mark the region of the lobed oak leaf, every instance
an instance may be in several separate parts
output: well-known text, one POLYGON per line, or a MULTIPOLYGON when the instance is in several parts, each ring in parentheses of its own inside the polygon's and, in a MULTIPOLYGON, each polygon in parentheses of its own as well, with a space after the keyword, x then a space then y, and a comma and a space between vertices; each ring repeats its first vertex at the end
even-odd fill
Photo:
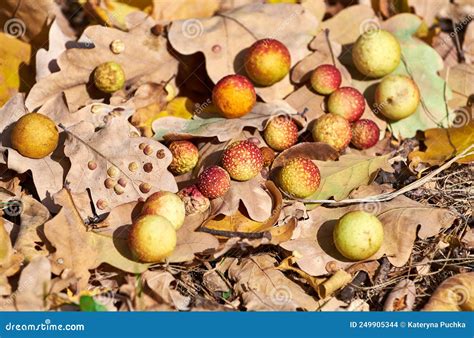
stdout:
POLYGON ((474 285, 474 272, 469 272, 467 273, 462 273, 451 277, 444 281, 435 291, 426 305, 424 306, 423 311, 474 311, 474 299, 473 295, 474 285))
POLYGON ((138 136, 137 132, 126 120, 114 118, 109 121, 104 128, 96 132, 93 124, 82 122, 67 129, 68 137, 65 142, 64 153, 71 159, 71 167, 67 175, 66 179, 72 192, 81 193, 90 190, 91 198, 99 213, 103 213, 121 204, 145 198, 154 192, 161 190, 176 192, 177 188, 174 178, 167 168, 171 162, 172 156, 167 148, 155 140, 138 136))
MULTIPOLYGON (((427 148, 423 151, 417 150, 412 152, 409 154, 410 166, 415 168, 421 163, 426 163, 432 166, 442 164, 447 160, 461 153, 474 144, 474 121, 469 121, 469 112, 473 115, 472 108, 468 108, 464 111, 466 114, 464 118, 468 124, 458 128, 441 128, 429 129, 424 132, 424 143, 427 148)), ((474 149, 469 156, 466 156, 458 160, 459 163, 468 163, 474 161, 474 149)))
MULTIPOLYGON (((214 84, 226 75, 236 73, 243 73, 244 51, 257 40, 267 38, 275 38, 285 44, 290 52, 293 66, 308 54, 307 44, 311 41, 318 21, 304 6, 293 4, 265 4, 253 3, 218 15, 208 19, 197 19, 174 21, 169 29, 169 40, 172 46, 181 54, 188 55, 201 52, 205 55, 207 72, 214 84)), ((291 93, 294 89, 287 75, 283 80, 269 87, 256 87, 257 94, 266 102, 282 98, 291 93)))
POLYGON ((267 103, 263 103, 257 102, 255 106, 250 113, 238 119, 229 119, 218 117, 203 118, 196 116, 190 120, 173 117, 165 117, 154 121, 152 125, 155 136, 159 140, 163 139, 167 140, 184 139, 195 137, 212 137, 217 136, 218 140, 222 142, 238 137, 245 127, 254 127, 261 131, 265 128, 267 120, 271 117, 277 115, 296 115, 298 112, 284 101, 278 100, 267 103))
POLYGON ((234 289, 241 298, 245 307, 249 311, 294 311, 298 309, 304 309, 310 311, 314 311, 319 307, 317 302, 300 286, 286 277, 283 273, 276 268, 277 260, 266 254, 247 258, 237 259, 233 262, 228 271, 229 277, 235 284, 234 289))
POLYGON ((86 288, 90 275, 89 270, 96 268, 104 262, 122 270, 132 273, 140 273, 148 269, 148 265, 139 263, 133 260, 127 244, 128 227, 132 222, 132 216, 136 203, 125 204, 111 211, 106 228, 93 231, 89 231, 82 218, 77 210, 70 192, 64 188, 54 196, 55 202, 62 207, 58 214, 44 225, 44 232, 47 239, 56 250, 51 254, 52 272, 58 275, 68 268, 78 279, 78 290, 86 288))
MULTIPOLYGON (((336 208, 318 207, 309 212, 310 219, 299 223, 296 233, 298 236, 287 242, 280 244, 284 249, 297 252, 300 256, 296 261, 299 267, 307 273, 314 276, 323 275, 336 269, 346 268, 356 263, 348 260, 339 253, 333 243, 333 230, 339 218, 349 211, 362 210, 372 213, 377 216, 384 226, 384 240, 381 249, 366 261, 374 260, 386 255, 391 263, 398 267, 403 266, 409 259, 417 236, 423 239, 438 235, 441 229, 451 226, 456 217, 452 212, 446 209, 427 206, 403 196, 399 196, 388 202, 359 204, 336 208)), ((387 187, 372 185, 370 186, 362 187, 351 195, 355 198, 376 195, 387 191, 387 187)))
POLYGON ((320 170, 321 176, 321 182, 317 191, 312 195, 307 198, 310 199, 323 200, 331 198, 338 200, 344 199, 355 189, 361 186, 371 183, 380 169, 387 171, 392 171, 391 167, 388 161, 391 156, 390 154, 379 156, 371 156, 359 154, 342 155, 337 161, 314 161, 320 170))
POLYGON ((120 31, 116 29, 99 26, 91 26, 87 28, 76 46, 65 51, 58 57, 57 64, 60 70, 40 79, 30 91, 26 101, 26 105, 30 111, 35 110, 63 91, 70 111, 76 111, 81 107, 103 97, 103 93, 99 93, 90 82, 91 74, 97 66, 105 62, 114 61, 121 65, 125 73, 127 80, 126 84, 131 91, 133 86, 159 79, 166 82, 176 73, 178 61, 171 56, 166 47, 166 41, 163 37, 154 35, 149 31, 155 23, 150 19, 142 19, 141 24, 126 32, 120 31), (125 46, 124 52, 115 55, 109 47, 113 40, 121 40, 125 46))

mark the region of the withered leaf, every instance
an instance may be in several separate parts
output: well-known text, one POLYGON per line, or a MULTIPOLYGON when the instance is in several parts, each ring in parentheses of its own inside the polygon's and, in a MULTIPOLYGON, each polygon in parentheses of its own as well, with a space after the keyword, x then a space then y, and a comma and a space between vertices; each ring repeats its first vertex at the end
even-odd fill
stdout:
POLYGON ((121 204, 133 201, 137 201, 140 197, 145 198, 151 193, 161 190, 176 192, 177 188, 175 180, 167 168, 171 161, 171 153, 167 148, 155 140, 136 136, 136 131, 125 119, 113 118, 103 128, 96 132, 92 123, 82 122, 67 129, 69 135, 65 142, 64 153, 71 159, 71 167, 66 177, 67 181, 72 192, 80 193, 90 189, 92 199, 99 213, 103 213, 121 204))

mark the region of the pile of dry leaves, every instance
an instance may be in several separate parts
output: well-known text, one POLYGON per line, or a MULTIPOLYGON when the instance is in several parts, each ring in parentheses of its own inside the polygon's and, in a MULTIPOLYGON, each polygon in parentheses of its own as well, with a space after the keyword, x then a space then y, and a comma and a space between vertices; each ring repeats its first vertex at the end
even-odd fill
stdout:
POLYGON ((474 91, 474 8, 467 0, 343 1, 303 0, 288 4, 277 1, 221 0, 129 1, 109 0, 60 1, 6 0, 0 6, 0 49, 2 54, 0 91, 1 171, 0 192, 4 218, 0 228, 0 310, 276 310, 401 311, 425 309, 472 310, 474 300, 473 233, 474 127, 472 100, 474 91), (202 170, 219 162, 223 149, 232 141, 243 139, 265 146, 261 133, 271 117, 282 114, 293 117, 300 127, 300 143, 278 154, 271 168, 276 168, 295 156, 309 157, 321 171, 321 186, 305 203, 282 194, 266 170, 247 182, 233 181, 226 196, 212 200, 209 210, 188 216, 177 233, 178 245, 164 264, 143 264, 132 258, 127 245, 128 230, 143 201, 151 193, 162 190, 175 192, 193 183, 202 170), (317 65, 334 62, 341 71, 344 84, 357 88, 368 99, 364 116, 375 121, 383 134, 376 146, 363 151, 349 147, 342 155, 326 144, 314 142, 307 130, 325 111, 325 100, 308 86, 309 75, 317 65), (363 31, 381 28, 393 33, 401 44, 403 60, 397 71, 413 78, 421 91, 421 105, 411 117, 388 124, 372 107, 375 81, 358 76, 350 57, 350 47, 363 31), (253 110, 241 119, 220 118, 211 102, 211 91, 218 79, 242 69, 242 51, 260 38, 277 38, 290 49, 292 65, 290 74, 272 86, 255 88, 259 99, 253 110), (334 247, 332 235, 335 222, 350 210, 363 210, 377 216, 383 222, 385 238, 380 250, 366 261, 353 262, 343 258, 334 247), (35 111, 50 117, 60 128, 60 145, 51 155, 41 159, 25 158, 10 145, 11 126, 23 115, 35 111), (199 147, 199 162, 192 172, 174 177, 168 169, 172 156, 167 146, 171 140, 191 140, 199 147), (123 89, 106 96, 91 85, 91 74, 98 65, 113 60, 123 67, 127 81, 123 89), (132 161, 147 167, 126 176, 133 182, 124 193, 115 193, 103 185, 111 163, 123 171, 132 161), (115 54, 110 45, 117 40, 123 42, 123 51, 115 54), (347 199, 360 199, 362 203, 348 203, 347 199))

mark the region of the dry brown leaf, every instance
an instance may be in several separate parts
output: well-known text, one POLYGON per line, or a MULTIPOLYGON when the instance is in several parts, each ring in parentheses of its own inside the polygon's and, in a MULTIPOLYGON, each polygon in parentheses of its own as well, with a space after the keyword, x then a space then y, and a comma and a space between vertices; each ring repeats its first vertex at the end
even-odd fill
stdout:
MULTIPOLYGON (((316 18, 301 5, 289 4, 263 4, 253 3, 208 19, 177 21, 173 22, 169 31, 169 41, 176 50, 182 54, 189 55, 198 52, 204 53, 206 60, 206 67, 210 78, 215 83, 228 74, 243 72, 243 51, 259 39, 270 38, 278 39, 286 45, 291 53, 292 66, 309 54, 307 47, 312 38, 318 23, 316 18)), ((265 102, 283 98, 294 90, 288 75, 283 80, 269 87, 257 87, 256 92, 265 102)))
POLYGON ((261 131, 265 128, 266 122, 270 117, 278 115, 296 115, 298 112, 284 101, 278 100, 267 103, 263 103, 257 102, 250 113, 238 119, 228 119, 219 117, 201 118, 197 116, 190 120, 176 117, 165 117, 154 121, 152 125, 155 136, 158 140, 165 139, 165 140, 186 139, 193 137, 212 137, 217 136, 218 140, 222 142, 238 137, 245 127, 254 127, 261 131))
MULTIPOLYGON (((451 89, 452 89, 453 95, 452 99, 448 101, 449 108, 457 109, 471 104, 472 99, 470 98, 474 92, 474 84, 472 80, 474 76, 474 65, 470 64, 458 64, 452 67, 443 69, 441 75, 445 80, 451 89)), ((468 115, 464 119, 466 123, 473 120, 472 116, 468 115)), ((464 112, 464 114, 468 114, 468 112, 464 112)), ((452 122, 456 123, 456 119, 452 122)), ((461 127, 461 124, 457 125, 461 127)))
POLYGON ((296 157, 304 157, 309 159, 314 160, 326 161, 335 160, 339 157, 339 153, 333 148, 329 145, 325 143, 319 142, 303 142, 297 144, 290 148, 281 152, 274 160, 272 164, 272 170, 277 170, 284 165, 286 161, 296 157))
POLYGON ((2 217, 0 220, 0 300, 2 296, 11 294, 11 287, 8 281, 7 277, 14 275, 20 268, 23 260, 23 257, 20 255, 15 253, 13 249, 11 239, 4 225, 5 222, 2 217))
POLYGON ((445 32, 441 32, 434 36, 431 43, 433 47, 440 55, 444 61, 444 68, 452 67, 458 65, 458 54, 457 49, 455 43, 455 39, 452 35, 445 32))
POLYGON ((184 311, 189 310, 189 304, 191 300, 190 296, 185 296, 180 293, 177 289, 177 282, 175 278, 171 273, 167 271, 156 270, 154 271, 146 271, 142 276, 142 278, 150 289, 153 295, 156 299, 159 302, 171 305, 179 311, 184 311))
POLYGON ((66 51, 66 44, 71 41, 74 41, 75 39, 69 35, 66 35, 61 28, 57 20, 55 20, 51 25, 49 32, 48 38, 48 42, 49 46, 47 50, 42 48, 36 52, 36 81, 40 80, 53 72, 58 70, 57 67, 56 60, 62 52, 66 51))
POLYGON ((383 311, 412 311, 415 302, 416 294, 416 288, 415 284, 412 280, 406 279, 402 279, 393 289, 389 294, 384 304, 383 311))
POLYGON ((297 64, 294 67, 291 74, 291 80, 296 83, 305 82, 309 80, 310 74, 316 67, 322 64, 333 64, 334 62, 340 71, 342 76, 342 81, 341 86, 350 85, 351 81, 351 76, 347 69, 339 62, 338 58, 342 51, 342 46, 338 43, 330 40, 332 36, 327 37, 325 32, 320 32, 311 42, 309 46, 314 52, 306 57, 297 64))
POLYGON ((463 47, 463 51, 465 54, 466 62, 469 64, 474 64, 474 24, 470 23, 467 28, 464 37, 463 47))
POLYGON ((152 19, 142 20, 142 25, 135 27, 127 33, 119 30, 100 26, 91 26, 86 29, 80 41, 79 48, 71 48, 62 53, 57 59, 57 63, 60 70, 43 78, 34 85, 27 98, 26 105, 30 111, 41 106, 63 91, 70 111, 75 111, 79 108, 90 103, 95 99, 103 98, 103 94, 99 93, 90 82, 90 75, 99 64, 109 61, 119 62, 124 70, 127 81, 127 86, 135 86, 151 81, 167 81, 177 72, 177 62, 169 53, 166 47, 166 41, 163 37, 150 34, 150 28, 155 24, 152 19), (118 39, 124 42, 125 48, 124 52, 114 55, 109 46, 111 42, 118 39))
POLYGON ((153 121, 160 116, 160 114, 165 108, 167 101, 166 99, 168 94, 163 85, 152 83, 148 83, 139 87, 135 93, 134 97, 128 102, 135 106, 136 110, 130 121, 140 131, 143 136, 149 137, 153 137, 152 125, 153 121))
POLYGON ((46 299, 50 289, 51 283, 51 263, 46 257, 38 256, 33 259, 22 271, 14 298, 16 310, 23 311, 44 311, 48 309, 48 305, 46 299))
POLYGON ((54 0, 28 1, 4 0, 0 9, 0 22, 5 23, 4 30, 16 38, 20 38, 26 42, 40 44, 47 40, 45 28, 51 23, 55 16, 61 16, 61 10, 54 0))
POLYGON ((186 216, 184 225, 177 231, 177 242, 176 247, 172 254, 168 259, 169 262, 174 263, 178 263, 190 261, 194 259, 196 254, 212 253, 219 247, 219 243, 216 237, 207 233, 197 231, 198 227, 202 224, 202 217, 198 214, 186 216))
POLYGON ((474 311, 474 272, 469 272, 456 275, 447 279, 437 288, 430 298, 430 299, 423 309, 425 311, 474 311))
POLYGON ((319 297, 323 299, 334 294, 337 290, 341 289, 351 282, 353 276, 349 273, 341 269, 336 271, 329 279, 319 285, 317 289, 319 297))
POLYGON ((303 309, 312 311, 318 308, 317 302, 304 290, 297 284, 290 280, 280 271, 275 267, 277 262, 275 259, 268 255, 262 255, 241 259, 236 259, 230 267, 228 273, 230 279, 236 283, 234 290, 238 293, 241 298, 246 309, 250 311, 294 311, 298 309, 303 309))
MULTIPOLYGON (((220 213, 219 208, 212 213, 216 214, 219 213, 219 215, 205 222, 202 226, 206 229, 217 230, 224 236, 226 231, 229 237, 238 237, 237 233, 251 233, 256 235, 260 234, 262 236, 257 236, 258 240, 252 242, 252 246, 258 246, 259 244, 271 242, 273 245, 289 239, 295 227, 296 222, 290 220, 279 226, 274 227, 279 218, 282 207, 282 195, 278 189, 272 181, 266 181, 265 188, 271 196, 271 200, 270 209, 271 213, 266 219, 259 221, 249 218, 247 211, 240 207, 233 213, 224 217, 220 213)), ((250 200, 252 196, 248 196, 250 200)))
POLYGON ((371 7, 364 5, 354 5, 346 8, 330 19, 322 22, 321 30, 329 29, 331 40, 337 41, 339 44, 343 45, 353 43, 359 36, 362 33, 370 27, 373 27, 373 21, 376 17, 374 12, 371 7))
POLYGON ((272 197, 265 188, 265 180, 260 174, 258 176, 250 180, 242 182, 232 181, 229 191, 222 197, 212 201, 213 213, 216 214, 221 214, 229 216, 234 214, 239 208, 241 202, 243 203, 250 218, 258 222, 263 222, 271 216, 272 212, 272 197))
POLYGON ((75 206, 70 192, 64 189, 54 196, 55 202, 62 207, 59 213, 44 225, 44 231, 48 240, 55 249, 51 256, 53 273, 58 275, 66 269, 70 269, 78 279, 78 289, 83 289, 87 286, 90 274, 88 270, 96 268, 103 263, 107 263, 122 270, 132 273, 140 273, 146 270, 148 265, 138 263, 132 260, 127 243, 128 227, 132 222, 132 215, 135 204, 125 204, 111 211, 109 215, 108 227, 100 231, 89 231, 83 221, 75 206))
MULTIPOLYGON (((335 270, 348 267, 355 263, 346 259, 338 252, 333 243, 333 229, 338 219, 348 212, 354 210, 362 210, 376 214, 384 226, 384 242, 379 251, 371 257, 368 261, 380 258, 385 254, 393 265, 399 267, 404 265, 410 257, 416 236, 423 239, 437 235, 440 230, 451 225, 456 217, 449 210, 427 206, 400 195, 389 202, 358 204, 345 207, 332 208, 318 207, 309 212, 310 219, 299 223, 296 232, 297 236, 290 241, 279 245, 285 249, 299 254, 301 258, 296 259, 298 266, 304 271, 313 276, 322 275, 335 270), (419 231, 417 225, 421 225, 419 231)), ((388 187, 372 185, 370 186, 362 187, 352 194, 352 197, 359 197, 376 195, 387 191, 388 187)))
POLYGON ((304 113, 304 117, 298 117, 298 121, 302 119, 306 123, 318 118, 324 114, 325 110, 325 96, 319 95, 314 92, 310 87, 309 84, 305 84, 285 98, 285 102, 289 104, 294 110, 300 113, 304 113))
POLYGON ((66 177, 67 181, 72 192, 81 193, 89 189, 94 204, 98 213, 103 213, 118 205, 144 198, 151 193, 161 190, 176 192, 177 188, 175 180, 167 168, 171 161, 172 155, 167 148, 155 140, 132 135, 137 132, 126 120, 115 118, 109 121, 104 128, 96 132, 93 124, 82 122, 67 129, 69 135, 65 142, 64 153, 71 159, 71 167, 66 177), (112 180, 111 185, 107 188, 106 179, 112 180), (142 189, 145 184, 149 184, 149 190, 142 189), (146 154, 147 150, 140 144, 145 144, 150 152, 146 154), (135 163, 136 168, 131 170, 131 163, 135 163), (91 162, 95 164, 95 169, 90 168, 91 162))
POLYGON ((47 256, 49 253, 43 242, 44 242, 43 226, 50 217, 50 214, 47 208, 42 204, 29 195, 25 195, 21 199, 22 210, 20 216, 21 221, 19 231, 14 246, 15 249, 24 256, 28 262, 37 256, 47 256))
POLYGON ((133 114, 135 110, 127 105, 109 105, 102 103, 89 104, 75 112, 70 112, 67 106, 63 95, 60 93, 46 102, 38 111, 40 113, 48 116, 57 123, 67 128, 72 126, 81 122, 88 122, 94 125, 95 128, 102 128, 106 125, 107 121, 113 118, 117 118, 126 120, 133 114))

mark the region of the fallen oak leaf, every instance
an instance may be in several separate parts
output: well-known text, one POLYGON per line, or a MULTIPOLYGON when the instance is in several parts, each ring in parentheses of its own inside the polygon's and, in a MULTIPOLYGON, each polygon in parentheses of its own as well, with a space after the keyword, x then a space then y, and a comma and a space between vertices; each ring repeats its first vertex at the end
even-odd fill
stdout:
POLYGON ((50 219, 50 213, 46 207, 31 196, 26 195, 21 198, 20 226, 14 246, 15 250, 22 254, 25 258, 26 261, 30 261, 37 256, 47 256, 49 252, 44 244, 43 224, 50 219))
MULTIPOLYGON (((243 50, 249 47, 257 40, 272 37, 279 40, 290 50, 292 66, 309 53, 307 46, 313 37, 312 32, 318 24, 317 19, 301 5, 293 4, 266 4, 252 3, 207 19, 174 21, 169 30, 169 40, 174 49, 185 55, 201 52, 205 55, 207 72, 214 84, 227 74, 242 73, 244 69, 243 50), (280 27, 276 32, 274 27, 280 27)), ((269 87, 256 87, 256 92, 263 100, 267 102, 277 99, 281 99, 291 93, 294 89, 288 75, 284 79, 269 87)))
POLYGON ((416 295, 416 288, 415 284, 412 280, 406 279, 402 279, 393 289, 389 294, 384 304, 383 311, 412 311, 414 306, 416 295))
MULTIPOLYGON (((248 210, 242 210, 238 208, 233 212, 229 214, 222 212, 222 208, 212 209, 213 214, 218 216, 210 219, 203 224, 201 228, 217 230, 223 232, 227 231, 228 232, 253 233, 265 232, 271 229, 277 223, 282 207, 282 196, 280 192, 272 181, 266 181, 265 186, 268 191, 267 195, 270 199, 270 212, 268 216, 262 220, 256 220, 248 215, 248 210), (226 217, 222 217, 218 215, 226 215, 226 217)), ((224 205, 227 204, 225 196, 222 201, 224 205)), ((255 186, 255 182, 251 185, 255 186)), ((255 199, 255 195, 251 195, 255 199)))
POLYGON ((294 311, 300 309, 304 309, 312 312, 318 308, 318 303, 302 288, 297 284, 289 279, 280 271, 276 267, 277 260, 267 254, 241 259, 236 259, 229 268, 228 273, 230 279, 236 283, 234 289, 241 298, 245 307, 249 311, 294 311))
MULTIPOLYGON (((287 242, 280 244, 284 249, 291 251, 297 251, 300 255, 296 262, 302 270, 313 276, 317 276, 325 274, 330 270, 346 268, 355 263, 346 259, 338 252, 333 243, 333 229, 338 219, 348 212, 355 210, 365 210, 376 215, 384 226, 384 241, 379 251, 366 261, 370 261, 379 258, 385 254, 391 263, 397 267, 402 266, 407 262, 412 252, 413 244, 417 236, 422 239, 438 235, 441 229, 449 227, 457 217, 446 209, 430 207, 414 201, 404 196, 399 196, 388 202, 380 202, 369 204, 355 204, 348 206, 336 208, 317 207, 309 212, 310 219, 304 222, 300 222, 298 236, 287 242), (419 232, 417 226, 421 225, 419 232)), ((362 187, 353 193, 352 197, 356 198, 360 196, 370 196, 386 191, 387 187, 372 185, 366 187, 362 187)))
POLYGON ((313 160, 327 161, 332 160, 337 160, 339 157, 339 153, 333 148, 329 145, 325 143, 321 142, 303 142, 295 145, 290 148, 283 151, 275 158, 270 169, 274 170, 278 170, 280 168, 289 160, 296 157, 304 157, 313 160))
POLYGON ((354 5, 346 8, 330 19, 323 21, 320 27, 321 30, 329 30, 331 34, 331 39, 342 45, 350 44, 356 40, 362 32, 373 26, 369 26, 375 22, 376 16, 371 7, 364 5, 354 5))
POLYGON ((44 234, 56 251, 51 254, 52 272, 57 275, 61 274, 65 269, 70 269, 78 279, 78 289, 81 290, 87 287, 90 275, 89 270, 96 268, 103 263, 107 263, 119 269, 132 273, 140 273, 148 269, 148 265, 139 263, 133 260, 127 244, 128 227, 132 222, 132 216, 134 204, 125 205, 117 208, 117 211, 112 210, 109 216, 122 211, 123 207, 129 209, 128 218, 120 217, 120 222, 109 222, 110 226, 103 231, 88 231, 88 230, 75 206, 70 191, 63 189, 54 196, 55 202, 62 207, 58 214, 44 225, 44 234))
POLYGON ((474 299, 473 295, 474 283, 474 272, 469 272, 458 274, 447 279, 437 288, 430 298, 427 304, 424 306, 423 311, 474 311, 474 299))
POLYGON ((471 96, 474 92, 474 85, 471 80, 474 75, 474 65, 470 64, 457 64, 453 66, 444 68, 440 73, 451 89, 453 93, 453 97, 447 103, 450 108, 454 109, 454 113, 460 112, 462 116, 455 116, 451 127, 459 127, 474 120, 472 113, 469 117, 469 111, 464 111, 470 109, 472 105, 471 102, 472 101, 471 96), (469 106, 465 109, 459 107, 469 106))
POLYGON ((66 177, 67 181, 72 192, 81 193, 90 189, 91 197, 97 211, 103 213, 121 204, 147 197, 151 193, 161 190, 176 192, 177 188, 175 180, 167 168, 171 161, 172 155, 167 148, 155 140, 136 136, 137 132, 126 120, 113 118, 104 127, 95 133, 95 127, 91 123, 83 122, 66 129, 68 136, 64 148, 64 153, 71 159, 71 167, 66 177))
MULTIPOLYGON (((427 148, 423 151, 417 150, 410 153, 408 157, 412 168, 416 168, 421 163, 426 163, 432 166, 441 164, 452 157, 458 155, 470 147, 474 144, 474 121, 470 121, 464 126, 457 128, 441 128, 429 129, 424 132, 424 143, 427 148)), ((456 161, 460 163, 468 163, 474 161, 474 154, 463 157, 456 161)), ((468 119, 467 114, 464 119, 468 119)), ((466 114, 469 111, 466 109, 466 114)))
POLYGON ((240 208, 240 202, 242 202, 250 218, 258 222, 263 222, 271 216, 273 203, 272 199, 275 195, 271 196, 265 188, 265 180, 260 174, 250 180, 241 182, 235 181, 231 181, 231 186, 228 192, 222 197, 212 200, 212 212, 215 214, 221 214, 229 216, 235 213, 240 208), (258 204, 254 202, 258 200, 258 204))
POLYGON ((212 137, 216 136, 220 142, 228 141, 239 136, 245 127, 254 127, 261 131, 265 128, 266 122, 270 117, 277 115, 284 115, 293 116, 298 112, 284 101, 278 100, 267 103, 263 103, 257 102, 250 113, 238 119, 228 119, 219 117, 203 118, 196 116, 190 120, 173 117, 165 117, 154 121, 152 125, 156 140, 163 140, 188 139, 194 137, 212 137))
POLYGON ((127 32, 120 31, 116 29, 99 26, 90 26, 84 32, 79 42, 91 48, 70 48, 63 52, 57 59, 57 63, 60 70, 39 80, 30 91, 26 101, 26 105, 30 111, 35 110, 63 91, 66 98, 67 105, 71 111, 75 111, 86 104, 90 103, 95 99, 103 97, 103 93, 98 93, 90 83, 90 76, 96 67, 104 62, 115 61, 121 65, 125 73, 128 85, 133 89, 133 85, 137 85, 158 79, 165 81, 169 79, 176 73, 178 61, 171 56, 166 47, 166 40, 162 37, 151 34, 150 30, 155 24, 152 19, 142 20, 141 25, 134 27, 127 32), (115 40, 121 40, 125 46, 124 52, 115 55, 110 49, 110 43, 115 40))
POLYGON ((4 224, 5 222, 2 217, 0 220, 0 300, 2 295, 9 295, 11 292, 11 287, 8 281, 7 277, 11 276, 17 273, 21 266, 23 259, 22 255, 15 253, 12 244, 9 234, 5 228, 4 224))
POLYGON ((45 257, 41 256, 37 256, 22 270, 18 284, 18 288, 15 293, 14 301, 16 309, 19 311, 44 311, 48 309, 48 304, 47 297, 49 293, 51 284, 51 262, 45 257))
POLYGON ((326 200, 332 197, 337 201, 345 198, 355 189, 363 185, 367 185, 374 179, 377 172, 381 169, 391 172, 392 169, 388 161, 392 154, 380 156, 371 156, 356 154, 341 155, 337 161, 314 161, 320 170, 321 176, 321 182, 317 191, 306 199, 311 200, 326 200))
POLYGON ((167 260, 171 263, 179 263, 193 260, 196 254, 199 254, 209 252, 209 253, 213 252, 218 248, 219 242, 217 238, 210 234, 197 231, 202 222, 201 216, 198 214, 186 216, 184 225, 177 231, 177 242, 175 250, 167 260))

